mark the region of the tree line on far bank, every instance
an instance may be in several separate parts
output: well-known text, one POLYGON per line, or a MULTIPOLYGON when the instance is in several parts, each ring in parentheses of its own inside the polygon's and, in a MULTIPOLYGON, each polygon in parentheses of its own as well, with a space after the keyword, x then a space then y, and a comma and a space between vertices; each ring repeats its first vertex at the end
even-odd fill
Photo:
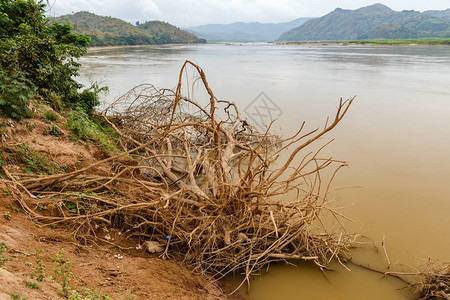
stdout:
POLYGON ((131 45, 177 44, 205 43, 206 41, 197 37, 196 35, 183 30, 166 22, 156 21, 149 21, 142 23, 138 22, 134 25, 117 18, 99 16, 89 12, 82 11, 74 14, 59 17, 52 19, 60 23, 66 23, 71 25, 75 33, 82 34, 91 38, 90 46, 106 46, 131 45))

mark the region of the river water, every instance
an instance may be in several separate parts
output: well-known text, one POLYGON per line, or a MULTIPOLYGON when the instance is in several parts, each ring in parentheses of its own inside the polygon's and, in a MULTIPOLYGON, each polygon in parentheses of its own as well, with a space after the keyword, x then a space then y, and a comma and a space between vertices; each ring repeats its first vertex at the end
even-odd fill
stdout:
MULTIPOLYGON (((105 103, 141 83, 151 83, 159 87, 174 88, 178 80, 179 70, 185 59, 192 60, 205 70, 209 84, 218 98, 232 100, 252 116, 248 109, 262 97, 277 108, 275 130, 286 136, 297 130, 303 120, 310 129, 323 125, 327 116, 332 115, 337 107, 339 98, 357 97, 347 116, 323 142, 335 139, 326 149, 326 154, 349 162, 349 166, 340 171, 334 183, 334 195, 344 214, 354 220, 345 225, 349 231, 362 232, 379 246, 384 235, 389 258, 394 267, 404 264, 417 265, 424 263, 428 258, 450 261, 450 46, 346 46, 332 45, 213 44, 206 45, 149 47, 92 51, 82 59, 81 82, 88 83, 90 78, 110 86, 110 92, 105 103)), ((335 271, 324 274, 307 263, 296 267, 281 265, 273 266, 268 273, 252 281, 250 296, 254 300, 277 299, 408 299, 409 295, 400 281, 351 265, 351 272, 334 265, 335 271)), ((369 246, 353 254, 357 263, 384 271, 387 264, 384 252, 369 246)))

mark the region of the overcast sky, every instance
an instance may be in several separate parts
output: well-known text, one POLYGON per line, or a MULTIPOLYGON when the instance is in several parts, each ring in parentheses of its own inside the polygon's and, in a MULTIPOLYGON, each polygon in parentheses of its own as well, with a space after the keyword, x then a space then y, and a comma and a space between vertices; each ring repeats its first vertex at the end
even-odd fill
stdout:
MULTIPOLYGON (((270 23, 285 22, 300 17, 316 17, 324 15, 338 7, 346 9, 354 9, 374 3, 378 0, 253 0, 137 0, 131 1, 119 0, 49 0, 52 10, 48 13, 53 16, 68 14, 82 10, 88 11, 98 15, 116 17, 133 23, 137 21, 158 20, 165 21, 180 27, 194 26, 212 23, 221 23, 226 24, 239 21, 248 22, 263 22, 270 23)), ((450 8, 450 0, 385 0, 380 2, 395 10, 413 9, 420 11, 436 9, 440 10, 450 8)))

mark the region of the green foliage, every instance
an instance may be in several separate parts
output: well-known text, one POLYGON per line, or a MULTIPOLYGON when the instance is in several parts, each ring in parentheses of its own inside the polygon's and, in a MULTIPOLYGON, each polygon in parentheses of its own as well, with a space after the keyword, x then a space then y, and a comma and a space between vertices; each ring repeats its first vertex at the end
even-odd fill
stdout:
POLYGON ((34 282, 29 281, 25 280, 24 279, 24 284, 28 287, 32 288, 33 289, 41 290, 42 289, 40 285, 34 282))
POLYGON ((26 163, 26 172, 29 173, 47 174, 51 174, 55 173, 59 171, 59 166, 55 163, 50 161, 46 156, 41 154, 24 143, 23 145, 16 147, 14 154, 15 159, 19 162, 26 163))
MULTIPOLYGON (((35 89, 34 85, 30 80, 26 78, 25 73, 20 71, 10 72, 10 74, 0 67, 0 111, 6 116, 17 119, 20 119, 31 116, 31 112, 28 106, 30 99, 35 96, 35 89)), ((0 61, 2 55, 0 53, 0 61)), ((0 49, 1 47, 1 41, 0 43, 0 49)))
POLYGON ((58 118, 58 116, 54 111, 48 110, 44 112, 44 115, 45 119, 52 122, 57 120, 58 118))
POLYGON ((67 120, 67 127, 72 133, 76 139, 89 140, 96 142, 99 147, 105 151, 110 152, 110 151, 117 152, 119 151, 114 141, 116 140, 114 130, 109 129, 105 126, 101 126, 101 122, 92 120, 93 116, 90 117, 86 112, 81 109, 76 109, 71 111, 68 115, 67 120))
POLYGON ((78 214, 82 212, 84 212, 85 208, 83 205, 78 205, 74 203, 71 203, 66 205, 67 208, 71 213, 78 214))
POLYGON ((5 242, 1 242, 0 245, 0 267, 3 267, 6 262, 10 260, 11 259, 5 256, 4 257, 4 252, 8 250, 9 248, 9 247, 5 242))
POLYGON ((47 97, 46 99, 53 109, 57 110, 59 111, 63 109, 64 105, 62 99, 62 97, 55 92, 53 91, 51 91, 47 93, 47 97))
POLYGON ((52 126, 49 132, 49 134, 55 137, 59 137, 61 134, 60 129, 59 131, 58 127, 54 126, 52 126))
POLYGON ((36 125, 35 124, 31 124, 27 121, 26 120, 25 124, 27 128, 29 131, 30 132, 31 132, 35 129, 36 125))
POLYGON ((381 4, 376 4, 369 6, 354 10, 345 10, 339 8, 328 14, 322 17, 310 20, 299 27, 294 28, 280 36, 279 40, 284 41, 328 41, 366 39, 387 38, 397 39, 400 38, 418 38, 437 37, 446 38, 450 37, 450 19, 437 17, 439 13, 428 14, 415 11, 403 11, 399 12, 392 10, 388 7, 381 4))
POLYGON ((100 87, 98 83, 97 82, 93 83, 92 83, 90 88, 84 90, 80 93, 78 94, 75 102, 77 107, 81 108, 85 113, 92 114, 96 106, 100 105, 99 98, 99 94, 103 92, 106 92, 110 89, 106 86, 100 87))
POLYGON ((20 300, 21 298, 20 294, 10 293, 10 296, 12 300, 20 300))
POLYGON ((42 249, 37 249, 36 252, 36 264, 35 271, 33 275, 35 276, 37 281, 42 282, 45 276, 45 266, 41 259, 40 258, 40 254, 42 253, 42 249))
POLYGON ((71 279, 73 275, 70 264, 72 264, 70 260, 64 258, 65 250, 66 249, 61 249, 52 259, 55 264, 56 264, 56 268, 54 270, 55 279, 58 280, 62 287, 62 293, 66 298, 69 294, 70 287, 69 284, 71 279))
POLYGON ((139 25, 137 27, 152 35, 153 39, 156 44, 185 43, 204 43, 205 41, 200 39, 193 34, 182 30, 166 22, 156 21, 149 21, 139 25))
POLYGON ((45 5, 43 1, 23 0, 0 0, 0 109, 3 114, 18 119, 29 116, 28 104, 30 99, 37 94, 45 98, 55 98, 55 94, 60 96, 65 104, 72 104, 77 100, 78 90, 81 86, 72 78, 78 74, 79 64, 76 59, 85 54, 89 38, 71 33, 71 25, 63 25, 58 23, 48 24, 48 20, 44 14, 45 5))
POLYGON ((102 294, 104 293, 100 290, 95 290, 93 291, 87 288, 86 288, 81 291, 76 291, 71 294, 70 297, 71 300, 111 300, 113 299, 108 296, 102 294))
POLYGON ((6 220, 10 220, 11 219, 11 215, 9 211, 7 211, 4 213, 4 217, 6 220))
POLYGON ((422 12, 424 13, 424 14, 436 17, 443 19, 449 19, 450 21, 450 8, 449 8, 445 10, 430 10, 422 12))

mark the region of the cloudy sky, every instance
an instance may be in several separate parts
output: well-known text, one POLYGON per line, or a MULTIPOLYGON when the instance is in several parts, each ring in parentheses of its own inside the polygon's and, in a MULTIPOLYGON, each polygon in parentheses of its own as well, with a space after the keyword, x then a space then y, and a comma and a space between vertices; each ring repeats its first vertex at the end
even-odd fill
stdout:
MULTIPOLYGON (((300 17, 315 17, 324 15, 338 7, 350 9, 354 9, 374 3, 378 0, 139 0, 135 1, 119 0, 49 0, 51 8, 49 15, 57 16, 83 10, 92 12, 99 15, 117 17, 132 23, 137 21, 158 20, 165 21, 181 27, 200 25, 211 23, 230 23, 239 21, 250 22, 284 22, 300 17)), ((396 10, 413 9, 418 11, 450 8, 450 0, 385 0, 380 2, 396 10)))

